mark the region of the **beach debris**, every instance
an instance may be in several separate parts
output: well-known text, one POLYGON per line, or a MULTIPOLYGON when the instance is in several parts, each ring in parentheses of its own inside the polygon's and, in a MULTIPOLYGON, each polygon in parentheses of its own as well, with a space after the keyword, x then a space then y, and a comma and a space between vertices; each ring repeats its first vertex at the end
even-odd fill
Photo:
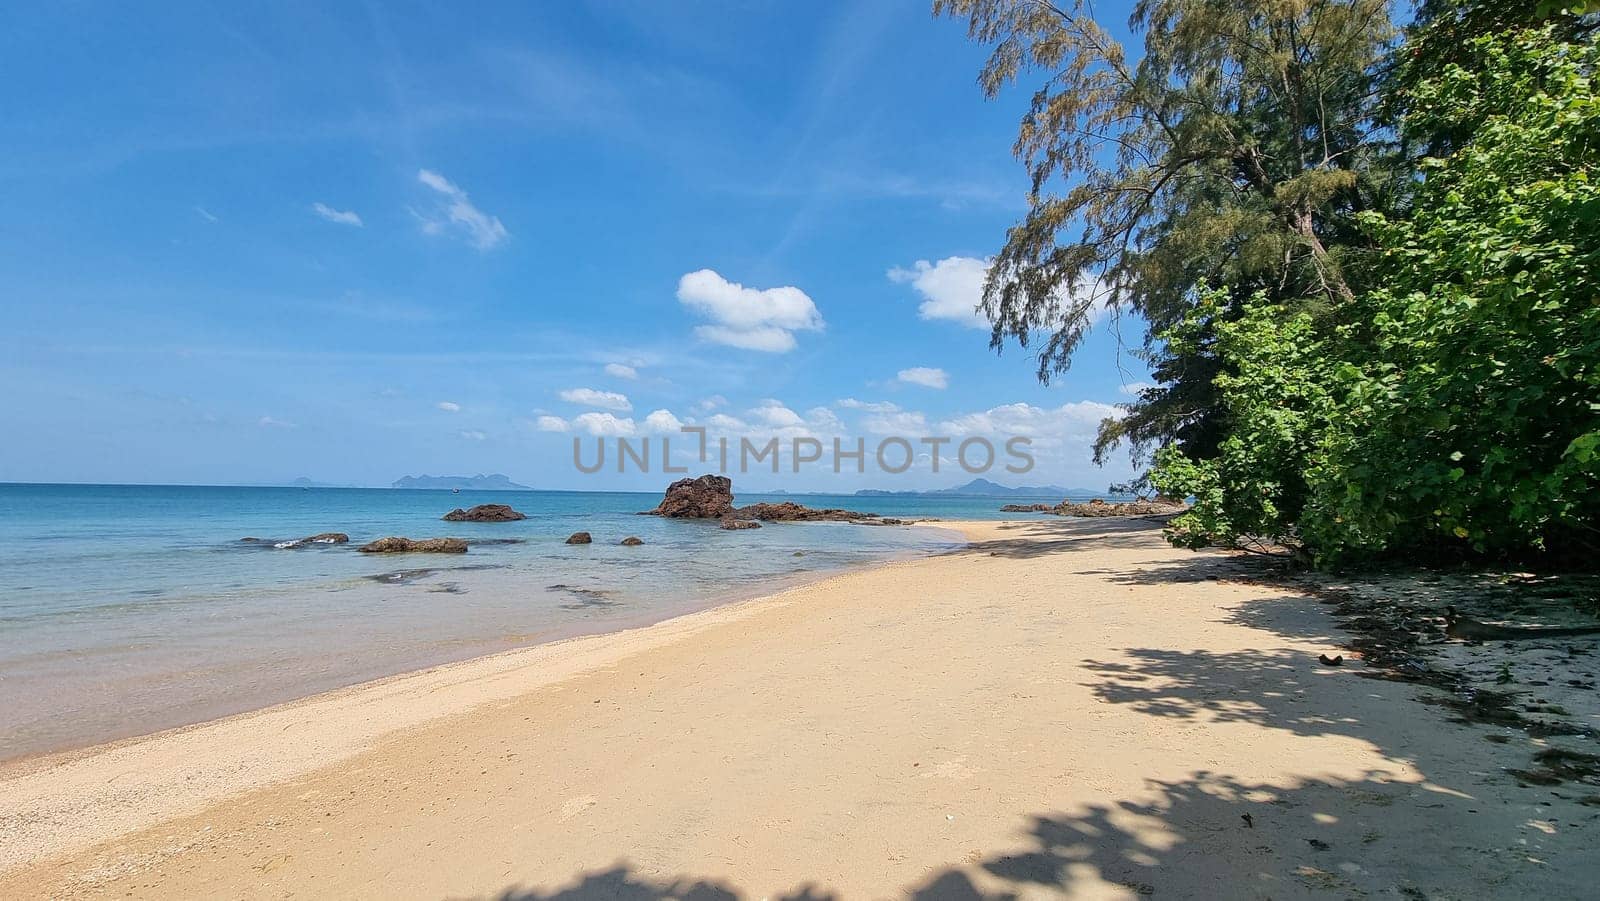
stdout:
POLYGON ((672 518, 722 518, 733 511, 732 481, 729 477, 708 474, 695 478, 685 478, 674 482, 667 488, 664 498, 654 510, 646 511, 646 515, 657 515, 672 518))
POLYGON ((726 530, 734 530, 757 529, 762 527, 761 523, 753 519, 741 518, 737 518, 730 516, 726 516, 721 519, 720 528, 726 530))
POLYGON ((443 538, 415 539, 396 536, 392 536, 379 539, 362 546, 359 550, 364 553, 466 553, 469 547, 464 539, 447 537, 443 538))
POLYGON ((1327 843, 1317 838, 1307 838, 1306 841, 1313 849, 1320 851, 1329 850, 1331 846, 1327 843))
POLYGON ((627 536, 619 543, 624 546, 639 546, 644 544, 643 540, 635 536, 627 536))
POLYGON ((1241 818, 1247 828, 1254 828, 1253 819, 1252 814, 1247 813, 1241 814, 1241 818))
POLYGON ((466 509, 457 508, 442 516, 443 521, 462 522, 503 522, 523 520, 527 518, 526 515, 505 504, 482 504, 466 509))
POLYGON ((1330 658, 1327 654, 1319 654, 1318 661, 1325 666, 1335 667, 1343 665, 1344 659, 1342 655, 1336 655, 1330 658))
POLYGON ((572 533, 564 542, 569 545, 584 544, 589 544, 593 541, 590 533, 586 531, 572 533))

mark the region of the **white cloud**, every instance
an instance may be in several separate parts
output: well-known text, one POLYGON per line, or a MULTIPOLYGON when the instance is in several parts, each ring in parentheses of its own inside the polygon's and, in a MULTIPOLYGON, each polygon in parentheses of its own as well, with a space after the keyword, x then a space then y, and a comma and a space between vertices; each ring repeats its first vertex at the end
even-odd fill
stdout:
POLYGON ((202 218, 211 223, 216 223, 220 221, 218 217, 202 206, 193 206, 194 212, 202 218))
POLYGON ((441 401, 435 406, 441 411, 453 413, 461 411, 461 406, 457 403, 449 401, 441 401))
POLYGON ((1118 415, 1118 409, 1112 405, 1093 401, 1069 402, 1054 408, 1041 408, 1025 403, 1015 403, 991 408, 985 411, 962 415, 939 424, 941 432, 958 437, 977 435, 990 436, 1023 436, 1032 438, 1038 446, 1054 446, 1066 443, 1086 443, 1092 440, 1102 419, 1118 415))
POLYGON ((749 411, 754 420, 767 427, 777 429, 802 426, 806 423, 800 415, 777 400, 770 399, 762 401, 761 405, 749 411))
POLYGON ((983 288, 989 263, 983 259, 956 256, 943 259, 935 263, 919 259, 910 270, 896 267, 887 271, 890 281, 908 284, 925 299, 919 306, 919 317, 926 320, 947 320, 978 329, 990 329, 990 322, 976 310, 982 299, 983 288))
POLYGON ((429 234, 440 234, 448 228, 454 228, 479 250, 489 250, 501 244, 510 237, 509 232, 497 217, 485 213, 470 201, 466 192, 436 172, 424 169, 418 172, 418 181, 443 197, 437 212, 430 216, 417 213, 424 231, 429 234))
POLYGON ((713 270, 703 269, 685 275, 680 279, 677 296, 681 303, 711 320, 712 324, 696 327, 695 334, 705 340, 739 348, 769 352, 787 352, 797 346, 793 333, 798 330, 819 331, 826 325, 812 299, 798 288, 790 286, 767 289, 753 289, 725 279, 713 270))
POLYGON ((573 418, 572 426, 598 436, 629 436, 635 434, 635 424, 631 418, 619 418, 610 413, 588 412, 573 418))
POLYGON ((1143 381, 1136 381, 1121 386, 1119 390, 1122 394, 1130 396, 1137 397, 1144 391, 1158 387, 1155 383, 1143 381))
POLYGON ((591 388, 575 388, 561 391, 559 395, 562 400, 572 403, 596 407, 607 410, 628 411, 632 410, 632 404, 625 395, 615 392, 602 391, 591 388))
POLYGON ((837 406, 844 409, 857 410, 874 413, 890 413, 899 411, 898 405, 887 402, 867 402, 852 398, 846 398, 838 401, 837 406))
POLYGON ((910 411, 895 411, 868 416, 863 423, 864 429, 873 434, 909 436, 918 436, 927 434, 927 423, 924 413, 910 411))
POLYGON ((726 398, 720 395, 713 395, 704 399, 695 405, 694 410, 700 413, 705 413, 727 405, 728 402, 726 398))
POLYGON ((277 419, 270 416, 262 416, 258 421, 258 426, 265 428, 273 428, 290 429, 297 428, 296 424, 292 422, 277 419))
MULTIPOLYGON (((959 256, 946 258, 934 263, 920 259, 909 269, 894 267, 887 272, 890 281, 909 284, 925 299, 919 306, 919 315, 921 319, 953 321, 971 328, 989 330, 992 323, 977 310, 981 300, 990 260, 959 256)), ((1103 285, 1096 281, 1086 287, 1082 286, 1062 293, 1064 306, 1070 309, 1072 305, 1095 300, 1105 293, 1103 285)), ((1105 316, 1107 309, 1103 303, 1097 303, 1089 311, 1090 322, 1096 322, 1105 316)))
POLYGON ((938 389, 943 389, 947 387, 949 382, 948 375, 944 370, 938 368, 920 367, 908 368, 897 372, 897 380, 903 383, 938 389))
POLYGON ((713 429, 726 432, 745 432, 750 428, 745 422, 735 417, 720 413, 712 416, 707 420, 707 424, 713 429))
POLYGON ((463 430, 459 432, 460 437, 467 440, 478 441, 486 440, 487 436, 484 432, 476 430, 463 430))
POLYGON ((645 431, 665 433, 678 433, 683 424, 673 413, 665 409, 660 409, 652 412, 644 419, 642 424, 645 431))
POLYGON ((609 363, 604 367, 604 371, 609 375, 614 377, 632 380, 638 378, 638 372, 634 367, 619 363, 609 363))
POLYGON ((311 209, 320 217, 332 223, 359 227, 363 227, 364 223, 359 215, 353 211, 341 211, 320 202, 316 202, 311 205, 311 209))
POLYGON ((567 421, 560 417, 549 415, 542 415, 537 418, 535 425, 539 431, 550 432, 564 432, 568 431, 570 427, 567 421))

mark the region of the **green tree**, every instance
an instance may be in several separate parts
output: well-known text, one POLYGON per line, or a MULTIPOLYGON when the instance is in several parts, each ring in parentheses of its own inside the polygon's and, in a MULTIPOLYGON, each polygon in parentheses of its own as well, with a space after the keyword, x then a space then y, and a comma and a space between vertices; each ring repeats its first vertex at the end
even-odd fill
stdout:
POLYGON ((965 20, 971 37, 994 46, 979 83, 991 97, 1033 71, 1045 75, 1021 123, 1014 149, 1033 177, 1027 214, 1009 232, 989 271, 983 301, 997 350, 1012 339, 1024 347, 1047 334, 1038 351, 1040 380, 1066 370, 1099 304, 1135 311, 1151 325, 1145 345, 1162 386, 1147 392, 1102 431, 1098 458, 1126 439, 1138 458, 1151 447, 1174 441, 1200 457, 1213 452, 1220 432, 1212 380, 1218 371, 1215 358, 1177 354, 1155 339, 1193 310, 1198 282, 1228 285, 1234 302, 1215 312, 1222 321, 1239 315, 1238 301, 1261 294, 1274 302, 1305 300, 1347 304, 1360 289, 1359 266, 1351 254, 1365 244, 1352 219, 1360 211, 1383 207, 1394 186, 1389 135, 1378 125, 1374 79, 1394 36, 1384 0, 1140 0, 1130 25, 1144 36, 1142 55, 1134 62, 1079 0, 1058 5, 1038 0, 935 0, 935 13, 965 20))

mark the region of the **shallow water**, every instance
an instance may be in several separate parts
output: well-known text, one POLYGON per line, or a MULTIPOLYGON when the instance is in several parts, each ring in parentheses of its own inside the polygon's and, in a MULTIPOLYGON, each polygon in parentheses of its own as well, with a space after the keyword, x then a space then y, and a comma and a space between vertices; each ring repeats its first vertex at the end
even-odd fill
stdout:
MULTIPOLYGON (((837 523, 772 524, 760 530, 724 531, 710 523, 637 516, 660 499, 648 494, 139 486, 0 485, 0 761, 188 724, 398 672, 549 640, 645 624, 844 568, 947 548, 958 540, 934 528, 868 527, 837 523), (363 556, 355 547, 383 535, 463 537, 473 544, 466 555, 363 556), (439 518, 453 506, 509 502, 531 518, 514 523, 445 523, 439 518), (328 531, 347 532, 351 544, 274 548, 274 543, 328 531), (594 534, 592 545, 565 545, 566 536, 580 529, 594 534), (646 541, 640 548, 617 544, 629 534, 646 541)), ((905 517, 998 518, 999 498, 863 497, 793 497, 810 506, 839 506, 905 517)), ((740 504, 782 498, 741 494, 740 504)))

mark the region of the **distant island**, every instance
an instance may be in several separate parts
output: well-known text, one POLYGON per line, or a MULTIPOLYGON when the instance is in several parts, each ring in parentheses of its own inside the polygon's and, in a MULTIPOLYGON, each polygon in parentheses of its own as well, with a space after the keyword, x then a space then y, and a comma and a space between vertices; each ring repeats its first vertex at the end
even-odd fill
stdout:
POLYGON ((1008 487, 983 478, 977 478, 965 484, 948 488, 922 491, 893 491, 874 489, 866 489, 855 491, 855 496, 872 497, 953 495, 979 497, 1063 497, 1071 495, 1092 495, 1105 493, 1084 489, 1071 489, 1053 485, 1037 486, 1008 487))
POLYGON ((406 476, 393 482, 391 487, 399 489, 452 489, 475 490, 532 490, 530 487, 513 482, 503 474, 480 474, 473 476, 433 476, 425 474, 420 476, 406 476))

